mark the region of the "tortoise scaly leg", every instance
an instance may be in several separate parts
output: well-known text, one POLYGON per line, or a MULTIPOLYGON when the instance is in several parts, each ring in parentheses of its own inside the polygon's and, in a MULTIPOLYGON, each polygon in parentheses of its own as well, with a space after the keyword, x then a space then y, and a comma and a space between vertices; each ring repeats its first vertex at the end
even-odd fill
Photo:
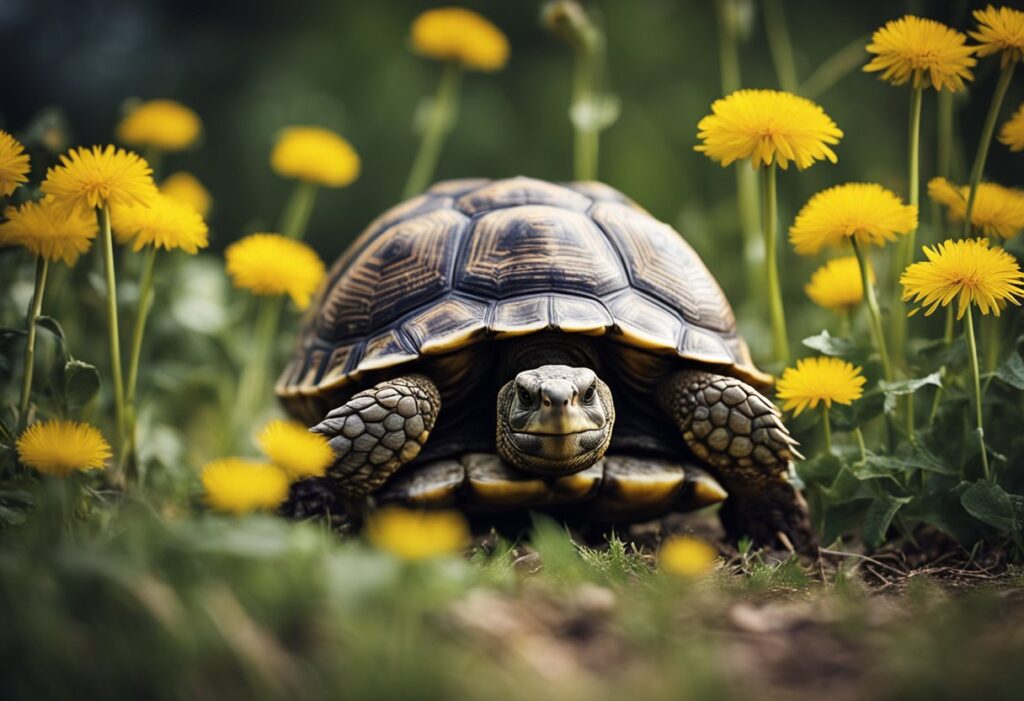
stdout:
POLYGON ((310 430, 325 436, 335 454, 335 462, 327 471, 326 476, 341 494, 350 498, 368 495, 382 485, 400 466, 413 460, 419 453, 435 424, 440 408, 440 394, 434 382, 422 375, 409 375, 385 381, 356 394, 344 404, 328 413, 326 417, 310 430))
POLYGON ((394 472, 417 456, 435 424, 440 408, 440 395, 435 383, 425 376, 416 374, 394 378, 353 395, 348 401, 333 410, 310 431, 326 436, 335 455, 335 462, 327 469, 325 477, 302 480, 293 484, 288 498, 279 510, 285 516, 301 519, 342 512, 351 520, 360 521, 365 507, 365 498, 380 487, 394 472))
POLYGON ((779 410, 764 396, 751 386, 737 379, 697 370, 684 370, 676 373, 660 388, 658 399, 661 406, 675 421, 691 451, 715 470, 729 495, 722 509, 723 522, 731 537, 749 536, 759 544, 778 543, 801 550, 812 546, 814 542, 807 515, 806 504, 787 479, 791 460, 801 457, 795 448, 796 443, 782 422, 779 410))

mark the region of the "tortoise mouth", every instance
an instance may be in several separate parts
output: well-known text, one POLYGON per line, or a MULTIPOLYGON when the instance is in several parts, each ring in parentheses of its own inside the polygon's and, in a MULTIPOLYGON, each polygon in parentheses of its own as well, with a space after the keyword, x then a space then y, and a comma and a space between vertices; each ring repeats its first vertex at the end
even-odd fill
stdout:
POLYGON ((575 473, 585 469, 601 458, 608 441, 608 432, 607 427, 562 434, 545 434, 510 431, 508 434, 517 454, 516 467, 531 472, 549 475, 562 475, 575 473))

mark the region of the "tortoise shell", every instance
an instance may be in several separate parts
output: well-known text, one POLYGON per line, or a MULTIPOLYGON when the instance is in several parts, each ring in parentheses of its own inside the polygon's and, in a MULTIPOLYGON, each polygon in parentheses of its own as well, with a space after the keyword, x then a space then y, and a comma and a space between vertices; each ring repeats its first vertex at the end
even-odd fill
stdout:
POLYGON ((594 182, 559 185, 518 176, 503 180, 462 180, 437 183, 424 194, 392 208, 370 224, 332 267, 314 316, 309 319, 295 354, 275 387, 280 397, 290 403, 334 393, 372 371, 396 368, 428 356, 449 353, 488 338, 504 338, 550 330, 576 334, 605 335, 617 343, 702 364, 763 387, 772 380, 753 366, 747 345, 738 334, 734 314, 719 285, 691 246, 670 226, 657 220, 614 188, 594 182))

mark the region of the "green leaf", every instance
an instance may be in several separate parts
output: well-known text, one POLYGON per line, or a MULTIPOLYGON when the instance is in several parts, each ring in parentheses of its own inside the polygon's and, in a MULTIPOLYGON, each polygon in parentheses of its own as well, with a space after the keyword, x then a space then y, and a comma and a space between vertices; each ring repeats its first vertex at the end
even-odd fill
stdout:
POLYGON ((878 476, 909 472, 917 469, 947 475, 958 475, 958 468, 946 462, 923 446, 919 445, 894 455, 883 455, 869 454, 864 462, 861 474, 878 476))
POLYGON ((1005 383, 1018 390, 1024 390, 1024 361, 1019 353, 1014 353, 995 371, 995 376, 1005 383))
POLYGON ((855 470, 849 467, 844 467, 840 471, 832 485, 827 491, 828 499, 834 503, 841 503, 861 499, 873 499, 886 493, 882 484, 883 480, 892 480, 892 475, 858 474, 855 470))
POLYGON ((917 519, 933 526, 952 537, 962 545, 969 545, 985 536, 981 523, 966 512, 956 489, 943 489, 916 496, 912 502, 903 508, 902 512, 906 518, 917 519))
POLYGON ((872 547, 876 547, 883 542, 892 520, 899 509, 911 501, 911 497, 897 497, 886 495, 873 500, 868 508, 864 518, 862 533, 865 542, 872 547))
POLYGON ((832 337, 826 329, 819 334, 803 339, 802 344, 810 349, 815 350, 825 355, 845 358, 857 354, 859 348, 855 343, 848 339, 841 337, 832 337))
POLYGON ((834 404, 830 412, 830 418, 833 428, 840 431, 851 431, 855 428, 862 427, 884 412, 885 404, 885 395, 879 388, 868 390, 864 395, 849 406, 834 404))
POLYGON ((22 525, 27 519, 27 517, 23 511, 18 510, 1 505, 0 506, 0 523, 4 523, 8 525, 22 525))
POLYGON ((0 327, 0 345, 5 344, 17 338, 27 335, 25 330, 21 329, 4 327, 0 327))
POLYGON ((891 382, 882 381, 878 384, 885 396, 884 410, 888 413, 896 412, 898 397, 914 393, 923 388, 929 386, 941 387, 941 373, 937 371, 922 378, 915 378, 891 382))
POLYGON ((869 505, 865 499, 852 502, 829 507, 825 516, 822 538, 822 543, 831 543, 842 534, 855 532, 863 520, 864 514, 869 505))
POLYGON ((50 316, 43 315, 37 318, 36 325, 54 335, 59 342, 62 348, 66 350, 66 336, 62 327, 58 321, 50 316))
POLYGON ((797 472, 800 478, 809 484, 829 485, 833 483, 842 467, 840 459, 835 454, 823 453, 811 459, 797 464, 797 472))
POLYGON ((988 481, 980 481, 970 486, 961 496, 961 502, 964 508, 973 516, 979 520, 1003 532, 1013 532, 1018 526, 1014 505, 1009 494, 998 485, 988 481))
POLYGON ((67 408, 72 411, 80 409, 88 404, 99 392, 101 382, 99 373, 94 366, 78 360, 71 360, 66 363, 64 369, 64 388, 65 400, 67 408))
POLYGON ((10 503, 24 504, 30 507, 34 502, 33 496, 29 491, 15 489, 9 490, 0 490, 0 501, 10 503))

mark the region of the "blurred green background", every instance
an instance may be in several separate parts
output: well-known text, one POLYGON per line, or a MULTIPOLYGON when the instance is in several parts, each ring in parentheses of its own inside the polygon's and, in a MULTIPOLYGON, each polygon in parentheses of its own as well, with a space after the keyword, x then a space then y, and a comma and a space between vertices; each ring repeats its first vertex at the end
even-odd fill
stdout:
MULTIPOLYGON (((417 142, 411 125, 418 103, 435 89, 441 67, 408 51, 408 26, 413 17, 432 3, 404 0, 349 2, 203 2, 192 0, 3 0, 0 16, 7 90, 0 125, 20 134, 47 108, 58 108, 66 118, 72 141, 85 144, 108 142, 128 99, 166 97, 182 101, 202 115, 206 135, 197 150, 167 158, 163 171, 190 169, 214 192, 215 207, 210 220, 214 250, 255 229, 274 229, 291 185, 268 170, 268 152, 277 130, 294 123, 320 124, 346 135, 362 156, 365 171, 353 187, 321 193, 307 237, 329 263, 372 217, 397 201, 417 142)), ((674 224, 705 258, 731 298, 757 351, 761 315, 740 263, 734 174, 693 151, 697 122, 722 93, 715 3, 672 0, 603 1, 588 4, 607 32, 611 90, 621 98, 621 117, 602 137, 600 178, 630 195, 659 218, 674 224)), ((528 175, 557 181, 572 178, 572 135, 568 115, 571 68, 570 49, 539 26, 541 1, 463 3, 487 15, 509 35, 513 49, 509 66, 497 74, 472 73, 464 83, 459 120, 441 158, 438 177, 528 175)), ((837 149, 839 163, 783 173, 779 181, 783 232, 800 206, 817 190, 848 180, 873 180, 905 193, 905 142, 908 89, 891 87, 858 69, 867 59, 866 51, 855 69, 815 97, 847 134, 837 149)), ((864 43, 875 28, 907 11, 933 17, 963 30, 971 25, 970 10, 986 3, 960 1, 843 3, 788 0, 783 5, 800 82, 842 47, 864 43)), ((957 96, 954 178, 964 181, 996 78, 998 60, 982 60, 968 94, 957 96)), ((741 73, 744 87, 778 87, 759 2, 750 1, 741 23, 741 73)), ((1021 157, 994 143, 987 176, 1008 185, 1021 185, 1021 157)), ((797 260, 787 247, 782 260, 788 299, 803 298, 802 287, 818 261, 797 260)), ((925 183, 935 172, 935 94, 929 90, 925 99, 922 175, 925 183)), ((815 311, 790 320, 794 340, 821 327, 829 318, 815 311)), ((1024 92, 1018 79, 1007 98, 1004 117, 1021 102, 1024 92)), ((37 178, 46 158, 36 157, 37 178)))

